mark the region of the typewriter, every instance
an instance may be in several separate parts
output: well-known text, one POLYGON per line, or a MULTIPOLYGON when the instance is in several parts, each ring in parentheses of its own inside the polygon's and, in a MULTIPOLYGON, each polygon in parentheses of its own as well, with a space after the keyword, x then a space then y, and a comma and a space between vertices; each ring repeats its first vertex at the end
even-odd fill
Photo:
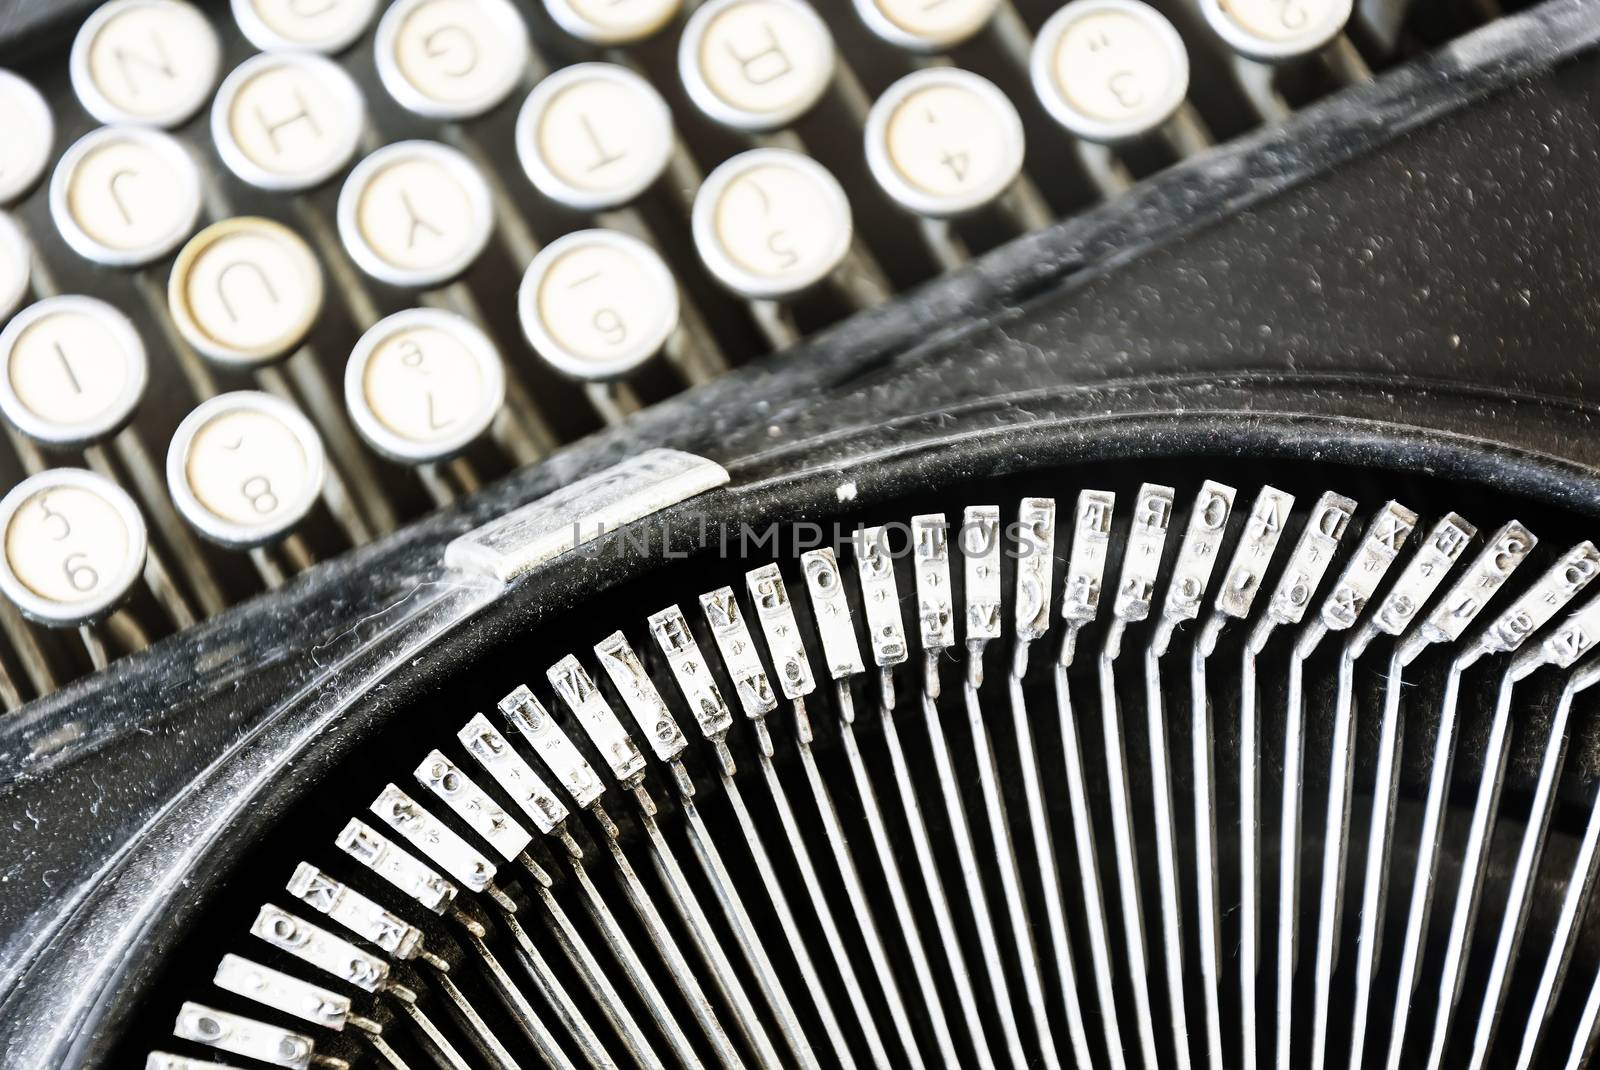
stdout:
POLYGON ((0 929, 0 1062, 7 1068, 499 1070, 567 1068, 1411 1070, 1588 1067, 1600 1027, 1600 583, 1600 267, 1600 1, 1575 0, 0 0, 0 929))

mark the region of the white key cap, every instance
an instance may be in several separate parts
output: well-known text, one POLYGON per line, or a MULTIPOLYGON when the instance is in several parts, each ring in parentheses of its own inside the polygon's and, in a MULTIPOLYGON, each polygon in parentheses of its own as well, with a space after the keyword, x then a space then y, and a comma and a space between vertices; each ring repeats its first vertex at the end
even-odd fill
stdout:
POLYGON ((525 335, 538 354, 561 372, 579 379, 602 380, 624 376, 657 354, 678 326, 679 304, 676 281, 657 251, 635 237, 615 231, 594 229, 572 233, 543 248, 528 267, 519 291, 519 314, 525 335))
POLYGON ((459 151, 433 141, 408 141, 385 146, 360 161, 347 178, 339 196, 337 213, 340 238, 350 256, 367 274, 389 284, 410 289, 443 286, 463 273, 479 255, 491 236, 494 218, 490 189, 476 166, 459 151))
POLYGON ((220 156, 232 172, 250 185, 269 190, 298 191, 318 185, 342 170, 354 155, 363 133, 365 102, 355 81, 337 63, 310 53, 282 52, 251 57, 230 73, 219 88, 211 110, 211 134, 220 156))
POLYGON ((102 127, 83 136, 64 153, 52 176, 49 193, 52 216, 65 242, 83 257, 101 264, 124 267, 140 266, 167 255, 192 233, 203 205, 198 167, 186 149, 165 132, 133 126, 102 127))
POLYGON ((27 81, 7 70, 0 69, 0 205, 10 204, 28 191, 43 172, 52 154, 54 131, 53 116, 42 95, 27 81))
POLYGON ((394 99, 412 112, 434 119, 465 119, 483 114, 504 99, 521 80, 529 60, 529 39, 521 16, 507 0, 397 0, 380 19, 373 48, 381 81, 394 99))
POLYGON ((86 110, 101 123, 136 123, 164 127, 179 126, 203 105, 217 81, 222 46, 214 29, 199 9, 180 0, 113 0, 98 7, 82 25, 73 43, 70 58, 70 76, 75 93, 86 110))
POLYGON ((251 44, 262 51, 283 50, 307 50, 329 54, 338 53, 353 44, 369 25, 377 9, 378 0, 232 0, 232 12, 241 31, 251 44))
POLYGON ((174 434, 168 450, 166 472, 169 492, 183 517, 199 533, 224 546, 244 548, 275 542, 302 521, 322 490, 325 462, 323 446, 312 425, 296 408, 275 396, 255 391, 239 391, 208 399, 186 416, 174 434))
POLYGON ((0 414, 17 429, 43 444, 68 447, 92 444, 112 435, 127 423, 143 395, 148 375, 146 350, 132 322, 122 312, 103 301, 87 296, 66 295, 47 298, 25 308, 0 333, 0 414))
POLYGON ((321 311, 324 288, 320 266, 306 242, 282 224, 261 217, 234 217, 211 225, 191 239, 175 260, 168 286, 168 307, 181 334, 198 351, 219 363, 250 367, 282 358, 297 349, 321 311))
POLYGON ((876 180, 893 199, 915 213, 937 217, 956 216, 982 207, 1000 196, 1016 181, 1023 164, 1025 144, 1022 122, 1009 97, 991 82, 971 72, 951 67, 936 67, 919 70, 897 81, 873 104, 865 128, 867 160, 876 180))
POLYGON ((731 290, 754 299, 774 299, 794 295, 815 285, 835 270, 851 248, 853 226, 849 200, 835 177, 812 158, 785 149, 766 148, 747 151, 726 161, 707 177, 696 197, 693 210, 693 232, 699 253, 714 275, 731 290))
POLYGON ((1317 51, 1334 39, 1343 29, 1352 12, 1352 0, 1198 0, 1201 10, 1214 31, 1232 48, 1247 57, 1265 62, 1283 61, 1317 51))
POLYGON ((924 53, 940 53, 948 50, 970 38, 985 26, 999 6, 999 0, 863 0, 856 0, 855 6, 863 22, 882 39, 901 48, 924 53))
POLYGON ((671 160, 674 138, 671 111, 656 89, 636 73, 615 64, 587 63, 564 68, 543 79, 525 100, 516 125, 516 148, 522 166, 537 189, 553 200, 584 212, 617 208, 634 200, 656 181, 671 160))
POLYGON ((50 469, 22 481, 0 500, 0 532, 4 532, 4 553, 0 557, 0 590, 26 617, 50 626, 67 627, 96 620, 115 607, 143 573, 148 539, 143 518, 127 493, 109 479, 81 468, 50 469))
POLYGON ((1185 47, 1177 31, 1162 14, 1139 0, 1075 0, 1057 11, 1044 25, 1035 41, 1030 64, 1034 89, 1052 116, 1074 135, 1094 142, 1113 142, 1140 136, 1162 125, 1184 101, 1188 87, 1189 65, 1185 47))
POLYGON ((0 322, 4 322, 17 308, 28 293, 31 279, 32 252, 30 242, 8 213, 0 212, 0 322))
POLYGON ((659 31, 677 15, 681 8, 681 0, 545 0, 546 9, 553 19, 570 34, 594 44, 612 46, 633 43, 644 39, 659 31))
POLYGON ((835 51, 832 37, 820 17, 803 0, 711 0, 696 10, 686 25, 679 47, 679 70, 692 101, 713 120, 742 130, 765 131, 785 127, 809 110, 823 94, 835 74, 835 51))
POLYGON ((435 309, 410 309, 390 315, 365 332, 352 352, 344 378, 345 400, 356 427, 373 449, 405 465, 427 463, 453 457, 486 431, 504 403, 505 384, 502 360, 492 341, 477 326, 458 314, 435 309))

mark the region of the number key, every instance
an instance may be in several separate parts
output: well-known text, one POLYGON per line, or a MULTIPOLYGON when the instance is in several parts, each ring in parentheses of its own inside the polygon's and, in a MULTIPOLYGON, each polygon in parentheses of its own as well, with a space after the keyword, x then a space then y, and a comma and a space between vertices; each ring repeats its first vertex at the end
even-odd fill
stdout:
POLYGON ((169 446, 166 468, 168 487, 181 516, 201 534, 224 546, 244 548, 275 542, 302 521, 322 491, 325 466, 324 448, 313 426, 294 406, 269 394, 253 391, 242 391, 213 397, 194 409, 179 425, 169 446))
POLYGON ((602 380, 625 376, 659 351, 678 326, 679 304, 675 278, 658 253, 639 239, 614 231, 590 230, 572 233, 543 248, 528 268, 519 291, 519 316, 530 345, 550 364, 567 375, 586 380, 602 380))
POLYGON ((1315 52, 1328 44, 1342 32, 1352 13, 1353 0, 1200 0, 1201 9, 1211 27, 1231 47, 1247 57, 1265 62, 1278 62, 1315 52))
POLYGON ((146 527, 137 507, 123 490, 107 478, 80 468, 52 469, 24 480, 0 501, 0 526, 4 539, 4 551, 0 558, 0 590, 29 618, 50 626, 65 627, 92 622, 112 610, 126 595, 143 571, 147 547, 146 527))
POLYGON ((1075 0, 1059 10, 1043 26, 1035 42, 1030 65, 1034 87, 1050 114, 1073 134, 1090 141, 1111 142, 1137 137, 1163 124, 1183 102, 1187 93, 1189 66, 1185 47, 1178 33, 1163 15, 1139 0, 1075 0))
POLYGON ((358 342, 347 365, 344 383, 346 403, 357 429, 372 447, 391 459, 408 464, 430 463, 456 455, 487 430, 503 404, 505 387, 502 360, 490 339, 478 327, 457 314, 435 309, 410 309, 388 316, 366 332, 358 342))

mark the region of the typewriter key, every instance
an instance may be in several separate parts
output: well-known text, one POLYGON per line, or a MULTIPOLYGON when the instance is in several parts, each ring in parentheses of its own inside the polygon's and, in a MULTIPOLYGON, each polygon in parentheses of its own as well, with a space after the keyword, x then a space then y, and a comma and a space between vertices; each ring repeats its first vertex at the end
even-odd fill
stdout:
POLYGON ((379 77, 392 97, 407 109, 428 118, 453 120, 477 117, 501 102, 522 79, 528 65, 530 49, 526 27, 518 11, 506 0, 397 0, 382 16, 377 29, 374 47, 379 77))
POLYGON ((192 233, 202 207, 200 176, 193 158, 174 138, 162 132, 133 126, 97 128, 73 144, 63 155, 52 176, 49 193, 51 213, 62 238, 82 257, 107 266, 132 267, 143 265, 166 255, 192 233))
POLYGON ((353 44, 363 33, 377 10, 378 0, 319 0, 314 5, 301 0, 232 0, 233 15, 241 31, 251 44, 263 51, 282 50, 307 50, 329 54, 338 53, 353 44))
POLYGON ((1186 49, 1176 30, 1162 14, 1139 0, 1076 0, 1057 11, 1044 25, 1036 40, 1030 64, 1034 89, 1051 115, 1072 134, 1092 142, 1114 142, 1141 136, 1163 125, 1182 104, 1187 94, 1189 67, 1186 49))
POLYGON ((995 14, 1002 0, 940 0, 930 3, 925 0, 856 0, 856 9, 863 22, 880 38, 901 48, 924 53, 940 53, 959 45, 981 30, 995 14))
POLYGON ((519 314, 525 335, 538 354, 563 373, 584 380, 605 380, 624 376, 646 362, 664 346, 679 324, 678 290, 673 275, 656 250, 635 237, 611 230, 589 230, 572 233, 543 248, 528 268, 519 291, 519 314))
POLYGON ((101 618, 122 600, 145 568, 147 529, 136 505, 122 489, 107 478, 81 468, 50 469, 24 480, 0 500, 0 529, 4 534, 4 553, 0 555, 0 591, 30 619, 52 627, 72 627, 101 618))
POLYGON ((730 289, 752 299, 778 299, 798 294, 827 278, 850 251, 853 233, 850 203, 836 178, 812 158, 786 149, 765 148, 747 151, 726 161, 708 176, 697 195, 693 210, 693 230, 699 253, 713 274, 730 289))
POLYGON ((434 288, 453 280, 468 268, 489 241, 494 221, 490 189, 476 166, 460 151, 435 142, 407 141, 383 147, 360 161, 347 177, 339 197, 337 213, 340 238, 351 257, 367 274, 391 285, 412 288, 434 288))
POLYGON ((300 237, 279 223, 259 217, 236 217, 210 225, 190 241, 176 258, 168 286, 168 307, 181 334, 197 351, 225 365, 254 366, 282 358, 298 347, 323 308, 323 276, 312 251, 300 237))
POLYGON ((690 17, 679 44, 679 70, 691 98, 705 114, 725 125, 755 133, 786 127, 810 109, 823 94, 835 75, 835 48, 826 25, 810 6, 798 0, 710 0, 690 17))
POLYGON ((402 464, 423 464, 445 459, 460 452, 487 430, 504 403, 505 385, 502 360, 492 341, 471 321, 451 312, 426 308, 401 311, 383 319, 360 338, 347 365, 344 383, 346 403, 353 421, 363 438, 378 452, 402 464))
POLYGON ((28 191, 43 172, 49 160, 53 146, 54 124, 51 112, 43 97, 32 84, 7 70, 0 69, 0 205, 10 204, 28 191))
POLYGON ((245 548, 269 544, 289 533, 306 515, 323 489, 325 461, 322 443, 309 421, 293 405, 271 395, 254 391, 241 391, 212 397, 193 410, 180 424, 170 441, 166 469, 168 488, 181 515, 197 532, 226 547, 245 548))
POLYGON ((219 37, 205 16, 191 4, 173 0, 112 0, 96 9, 79 29, 70 53, 70 78, 75 92, 86 111, 102 123, 134 123, 170 128, 182 124, 202 106, 216 84, 221 52, 219 37))
POLYGON ((635 199, 657 180, 671 160, 674 138, 671 112, 663 98, 644 78, 619 65, 587 62, 565 68, 544 78, 527 98, 518 117, 516 136, 517 155, 534 186, 551 199, 584 212, 619 208, 635 199))
POLYGON ((46 298, 22 310, 0 333, 0 412, 13 427, 45 445, 69 447, 93 444, 114 434, 128 422, 144 393, 148 375, 146 350, 132 322, 113 306, 92 297, 71 295, 46 298))
POLYGON ((270 190, 298 191, 317 186, 344 168, 354 155, 362 134, 366 109, 360 89, 342 67, 320 56, 306 53, 280 53, 254 56, 226 76, 211 105, 211 132, 219 155, 233 173, 252 186, 270 190))
POLYGON ((31 247, 25 235, 9 214, 0 211, 0 323, 16 310, 27 293, 30 285, 32 256, 31 247))
POLYGON ((680 0, 545 0, 546 9, 552 18, 569 33, 592 44, 613 46, 633 43, 648 37, 659 31, 677 15, 681 8, 680 0))
POLYGON ((1201 10, 1214 32, 1236 51, 1248 58, 1264 62, 1279 62, 1315 52, 1332 42, 1342 32, 1352 12, 1352 0, 1198 0, 1201 10))
POLYGON ((983 77, 957 68, 931 67, 912 73, 893 84, 871 108, 865 130, 867 160, 877 181, 894 200, 917 214, 938 217, 959 215, 987 206, 1013 185, 1021 172, 1024 156, 1024 130, 1016 109, 1004 92, 983 77))

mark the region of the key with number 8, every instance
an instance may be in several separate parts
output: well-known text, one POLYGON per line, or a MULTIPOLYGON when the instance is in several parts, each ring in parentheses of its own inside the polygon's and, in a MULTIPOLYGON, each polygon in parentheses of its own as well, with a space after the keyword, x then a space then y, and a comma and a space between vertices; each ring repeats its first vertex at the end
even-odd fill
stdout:
POLYGON ((221 545, 240 549, 262 546, 282 539, 305 517, 322 491, 325 471, 324 447, 311 424, 294 406, 271 395, 251 390, 212 397, 189 413, 176 430, 169 446, 166 469, 168 488, 181 515, 199 533, 221 545))
POLYGON ((0 524, 5 550, 0 556, 0 590, 29 618, 52 627, 71 627, 93 622, 110 613, 125 597, 144 569, 148 544, 145 523, 136 505, 119 486, 94 472, 72 468, 51 469, 24 480, 0 501, 0 524))

